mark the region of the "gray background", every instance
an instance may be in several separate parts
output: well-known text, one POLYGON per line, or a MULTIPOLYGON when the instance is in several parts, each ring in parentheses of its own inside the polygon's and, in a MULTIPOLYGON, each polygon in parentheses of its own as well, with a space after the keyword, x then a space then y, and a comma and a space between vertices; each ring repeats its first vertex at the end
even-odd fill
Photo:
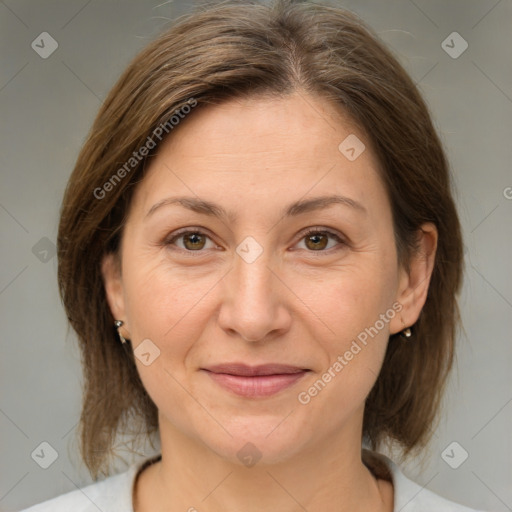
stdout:
MULTIPOLYGON (((0 0, 0 165, 2 184, 0 195, 1 254, 0 282, 1 334, 1 391, 0 404, 1 451, 0 510, 16 510, 92 482, 77 456, 74 435, 80 408, 81 369, 74 334, 68 332, 56 285, 57 260, 53 255, 61 197, 75 159, 100 103, 130 59, 170 21, 192 7, 187 2, 68 0, 0 0), (58 452, 58 459, 46 470, 35 463, 30 454, 45 440, 58 452), (48 59, 42 59, 30 45, 45 30, 58 42, 58 48, 48 59)), ((512 0, 409 1, 347 0, 340 4, 358 13, 390 45, 423 92, 447 150, 455 177, 458 203, 466 244, 466 273, 461 305, 465 331, 459 338, 457 368, 450 382, 443 417, 424 462, 403 466, 406 474, 432 491, 474 507, 497 511, 512 510, 512 345, 510 341, 512 308, 510 223, 512 208, 512 63, 512 0), (458 58, 449 57, 441 43, 456 30, 470 45, 458 58), (443 458, 442 453, 453 441, 458 443, 445 459, 455 466, 467 451, 468 459, 455 470, 443 458)))

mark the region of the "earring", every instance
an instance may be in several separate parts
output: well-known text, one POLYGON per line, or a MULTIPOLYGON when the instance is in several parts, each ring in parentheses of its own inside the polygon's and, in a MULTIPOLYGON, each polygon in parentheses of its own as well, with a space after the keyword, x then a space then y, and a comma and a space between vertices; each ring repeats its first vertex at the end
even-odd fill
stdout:
POLYGON ((410 328, 407 328, 402 331, 401 331, 400 335, 407 340, 411 338, 412 336, 412 332, 410 328))
POLYGON ((124 338, 119 330, 119 329, 123 324, 124 326, 124 322, 120 320, 116 320, 114 323, 116 328, 118 332, 118 334, 122 344, 125 344, 127 340, 124 338))
POLYGON ((412 331, 410 327, 405 327, 405 323, 403 320, 403 318, 401 318, 402 325, 404 326, 403 330, 400 332, 399 333, 400 337, 404 339, 405 341, 409 341, 412 336, 412 331))

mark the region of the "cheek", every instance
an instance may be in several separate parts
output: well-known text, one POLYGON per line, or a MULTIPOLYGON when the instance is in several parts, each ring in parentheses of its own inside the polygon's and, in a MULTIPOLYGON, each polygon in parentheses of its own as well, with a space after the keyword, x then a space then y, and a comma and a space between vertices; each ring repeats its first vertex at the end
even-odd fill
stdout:
POLYGON ((125 282, 125 300, 130 321, 131 328, 144 337, 150 331, 156 339, 163 343, 169 338, 173 338, 173 332, 180 329, 180 324, 191 315, 197 315, 196 310, 201 310, 201 301, 218 278, 211 273, 202 273, 185 268, 173 267, 165 257, 165 249, 161 252, 150 256, 146 255, 135 256, 126 261, 125 282))
POLYGON ((325 409, 324 414, 332 414, 334 418, 363 404, 379 373, 386 350, 389 334, 389 323, 398 312, 393 308, 397 275, 392 258, 375 258, 373 256, 361 259, 362 264, 348 266, 339 269, 328 279, 301 281, 296 294, 311 298, 306 301, 309 310, 315 314, 310 313, 312 333, 326 356, 323 360, 324 366, 316 376, 316 380, 300 390, 305 393, 299 403, 311 403, 315 407, 328 409, 334 403, 337 408, 329 412, 325 409), (383 265, 382 261, 387 261, 388 265, 383 265))
POLYGON ((183 386, 187 379, 187 373, 193 361, 195 343, 201 336, 206 322, 212 315, 211 306, 208 302, 207 291, 213 287, 218 279, 211 275, 202 276, 173 269, 164 261, 152 261, 146 262, 133 260, 127 263, 125 285, 127 300, 127 313, 129 320, 137 370, 144 386, 150 397, 160 410, 165 411, 180 410, 189 398, 183 386), (138 348, 140 342, 149 339, 158 349, 148 349, 150 353, 154 350, 157 355, 149 365, 144 364, 143 359, 136 356, 143 351, 138 348))
POLYGON ((324 366, 307 383, 298 390, 297 401, 304 408, 306 426, 310 421, 312 429, 315 424, 314 418, 322 417, 323 427, 328 431, 336 432, 340 424, 346 421, 362 408, 379 374, 386 351, 388 341, 389 323, 395 313, 391 303, 386 300, 384 295, 379 297, 371 286, 362 290, 360 286, 336 288, 338 300, 331 294, 324 305, 322 317, 330 330, 319 328, 328 333, 316 339, 317 343, 321 343, 324 354, 324 366))
POLYGON ((331 340, 334 348, 341 348, 366 328, 371 326, 393 305, 397 283, 397 272, 391 258, 376 257, 376 253, 368 253, 350 263, 313 275, 305 276, 295 275, 292 280, 294 293, 306 307, 312 320, 316 319, 316 334, 327 340, 331 340))
POLYGON ((138 372, 147 391, 157 405, 172 404, 179 406, 180 400, 186 400, 182 387, 178 383, 186 382, 190 373, 195 371, 199 352, 205 357, 204 349, 197 342, 203 338, 208 323, 214 314, 215 303, 211 300, 215 295, 215 288, 223 274, 222 272, 205 272, 173 266, 163 257, 154 258, 134 258, 127 262, 125 285, 127 300, 127 312, 135 355, 143 350, 137 348, 140 341, 149 339, 157 348, 154 352, 158 354, 150 366, 143 365, 143 360, 136 357, 138 372))

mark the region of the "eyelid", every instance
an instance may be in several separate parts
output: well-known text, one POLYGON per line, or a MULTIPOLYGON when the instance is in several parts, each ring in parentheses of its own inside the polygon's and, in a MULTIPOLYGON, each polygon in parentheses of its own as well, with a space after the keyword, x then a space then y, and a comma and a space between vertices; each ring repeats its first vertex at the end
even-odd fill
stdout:
MULTIPOLYGON (((189 234, 196 233, 206 237, 212 241, 213 243, 217 245, 208 229, 202 227, 196 226, 188 226, 190 227, 181 228, 173 232, 169 235, 164 238, 162 244, 166 246, 174 245, 175 241, 184 235, 189 234)), ((185 250, 180 247, 175 246, 175 249, 179 251, 184 252, 188 254, 193 253, 197 253, 199 254, 205 252, 204 250, 192 251, 185 250)))
POLYGON ((326 250, 312 251, 306 251, 309 253, 321 255, 322 254, 331 254, 333 251, 338 250, 340 245, 348 245, 348 242, 345 236, 333 229, 319 226, 315 226, 304 229, 299 235, 297 243, 301 242, 305 237, 316 234, 325 234, 330 236, 338 241, 338 246, 332 247, 326 250))
MULTIPOLYGON (((207 237, 215 244, 214 240, 208 229, 197 226, 188 226, 190 227, 181 228, 175 231, 163 239, 163 245, 168 246, 174 245, 173 249, 188 255, 195 253, 199 255, 207 251, 203 250, 194 251, 183 249, 173 244, 175 241, 184 235, 191 233, 196 233, 207 237)), ((299 233, 298 238, 294 245, 296 245, 309 235, 318 234, 325 234, 330 236, 338 241, 338 245, 347 245, 348 243, 345 237, 340 233, 330 228, 318 226, 314 226, 306 228, 299 233)), ((312 251, 306 251, 313 254, 318 253, 318 255, 325 254, 331 254, 331 252, 340 248, 336 246, 326 250, 312 251)))

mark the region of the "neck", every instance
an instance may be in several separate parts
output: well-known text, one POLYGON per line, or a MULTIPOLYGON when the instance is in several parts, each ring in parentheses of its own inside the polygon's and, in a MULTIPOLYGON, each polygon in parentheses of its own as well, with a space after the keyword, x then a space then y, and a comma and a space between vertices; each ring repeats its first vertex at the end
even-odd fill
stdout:
POLYGON ((276 511, 289 512, 303 509, 312 512, 335 512, 384 511, 393 510, 389 484, 375 478, 361 461, 361 444, 356 442, 347 443, 345 437, 339 433, 312 446, 297 455, 276 464, 265 464, 261 462, 249 467, 227 461, 199 442, 184 435, 171 426, 160 423, 162 445, 162 460, 154 464, 141 474, 136 490, 135 512, 157 512, 161 510, 180 510, 194 512, 222 512, 243 510, 247 512, 276 511))

